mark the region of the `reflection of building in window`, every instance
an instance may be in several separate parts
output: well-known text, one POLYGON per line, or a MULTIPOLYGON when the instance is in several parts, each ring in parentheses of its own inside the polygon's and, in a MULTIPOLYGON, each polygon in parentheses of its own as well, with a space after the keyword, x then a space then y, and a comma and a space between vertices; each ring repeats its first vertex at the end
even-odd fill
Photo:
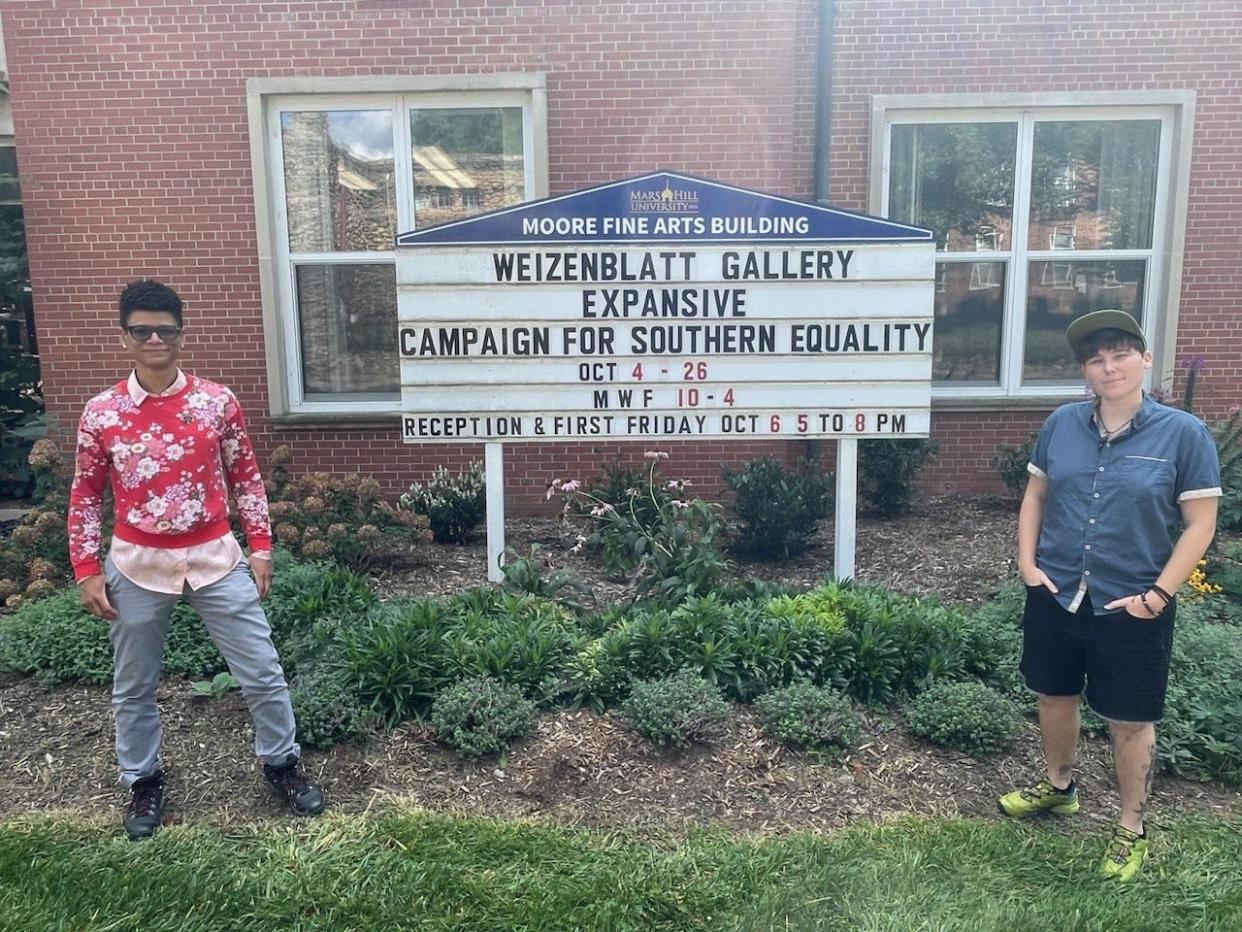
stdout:
POLYGON ((997 251, 1004 248, 1003 243, 1003 234, 991 226, 981 226, 975 235, 975 251, 997 251))
POLYGON ((431 204, 440 208, 452 208, 459 202, 464 207, 478 207, 477 181, 471 175, 459 166, 455 160, 436 145, 413 146, 417 192, 416 197, 416 207, 431 204))
POLYGON ((1049 235, 1049 249, 1056 250, 1070 250, 1076 248, 1076 233, 1073 225, 1058 225, 1054 226, 1052 231, 1049 235))
POLYGON ((1000 286, 998 271, 1001 263, 987 262, 980 262, 972 264, 969 285, 969 289, 973 291, 996 287, 1000 286))

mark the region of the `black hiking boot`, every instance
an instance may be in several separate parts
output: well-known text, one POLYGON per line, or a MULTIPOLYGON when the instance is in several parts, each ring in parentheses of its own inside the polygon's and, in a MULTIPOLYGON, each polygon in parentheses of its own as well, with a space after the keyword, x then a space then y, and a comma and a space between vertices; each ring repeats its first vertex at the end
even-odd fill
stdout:
POLYGON ((290 807, 295 814, 305 816, 318 815, 325 808, 325 798, 322 788, 308 781, 301 769, 298 758, 290 755, 284 764, 276 766, 264 764, 263 769, 264 777, 276 792, 290 807))
POLYGON ((158 770, 155 774, 141 779, 130 785, 131 797, 123 817, 123 826, 128 836, 132 841, 152 836, 160 826, 164 809, 164 774, 158 770))

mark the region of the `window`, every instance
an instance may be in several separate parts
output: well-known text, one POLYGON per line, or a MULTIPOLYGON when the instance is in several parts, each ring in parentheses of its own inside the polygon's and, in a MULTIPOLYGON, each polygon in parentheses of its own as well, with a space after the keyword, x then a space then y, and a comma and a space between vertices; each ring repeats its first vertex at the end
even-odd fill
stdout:
POLYGON ((1175 323, 1176 283, 1171 282, 1166 256, 1171 235, 1185 213, 1184 204, 1174 205, 1176 137, 1183 133, 1192 97, 1176 95, 1173 102, 1151 105, 1084 106, 1082 101, 1020 100, 1021 106, 1005 106, 1005 99, 968 98, 960 110, 945 109, 945 98, 878 97, 875 143, 881 147, 879 160, 873 155, 873 211, 934 230, 937 248, 933 366, 934 398, 1067 396, 1081 391, 1082 379, 1063 338, 1070 321, 1094 309, 1119 308, 1139 319, 1154 348, 1175 323))
POLYGON ((264 266, 265 331, 273 385, 273 413, 336 414, 380 413, 399 409, 400 373, 396 340, 397 299, 395 234, 519 203, 547 190, 536 168, 545 161, 535 142, 542 139, 542 79, 497 76, 499 86, 444 90, 441 78, 429 89, 373 89, 374 80, 320 82, 326 91, 345 89, 350 93, 279 93, 279 81, 251 81, 252 128, 258 116, 264 133, 263 191, 255 193, 261 229, 271 239, 271 256, 264 266))

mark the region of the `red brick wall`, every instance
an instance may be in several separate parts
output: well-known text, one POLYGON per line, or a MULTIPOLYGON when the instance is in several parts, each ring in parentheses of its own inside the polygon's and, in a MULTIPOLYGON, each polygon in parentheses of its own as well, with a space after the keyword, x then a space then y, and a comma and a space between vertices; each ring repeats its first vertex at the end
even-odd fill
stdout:
MULTIPOLYGON (((645 3, 493 0, 414 4, 404 0, 229 2, 222 0, 1 0, 49 410, 68 428, 84 400, 124 371, 113 307, 121 283, 143 274, 168 280, 184 295, 194 334, 186 351, 186 368, 232 385, 248 408, 261 455, 283 441, 294 445, 297 466, 373 472, 392 490, 424 476, 440 461, 454 467, 482 454, 477 447, 404 447, 392 430, 274 430, 263 418, 267 403, 244 88, 247 77, 547 71, 551 191, 557 193, 655 168, 671 168, 773 191, 811 196, 815 9, 813 0, 654 0, 645 3)), ((1242 342, 1235 305, 1242 290, 1242 103, 1236 93, 1242 73, 1236 37, 1242 19, 1233 2, 1058 3, 1004 2, 937 7, 889 0, 838 0, 834 79, 833 200, 845 207, 866 208, 869 99, 874 93, 1195 88, 1199 93, 1179 348, 1209 357, 1200 395, 1211 411, 1223 411, 1242 385, 1242 342)), ((1024 440, 1038 416, 936 414, 942 453, 927 477, 930 488, 997 488, 986 461, 998 442, 1024 440)), ((585 473, 614 450, 639 460, 644 445, 512 446, 507 479, 514 500, 538 501, 552 476, 585 473)), ((718 488, 718 464, 780 447, 677 443, 669 474, 689 475, 706 493, 718 488)))

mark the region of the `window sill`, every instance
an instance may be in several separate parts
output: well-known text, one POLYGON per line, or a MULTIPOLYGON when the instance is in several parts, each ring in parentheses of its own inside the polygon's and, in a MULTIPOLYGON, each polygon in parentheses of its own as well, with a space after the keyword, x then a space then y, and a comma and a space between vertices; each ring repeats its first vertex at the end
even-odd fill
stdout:
POLYGON ((1085 398, 1062 395, 1048 395, 1050 396, 998 397, 986 397, 970 398, 962 397, 932 398, 931 407, 934 412, 947 413, 990 411, 1046 411, 1067 403, 1084 399, 1085 398))
POLYGON ((391 429, 399 427, 401 414, 394 411, 363 414, 348 412, 316 412, 286 413, 269 415, 267 421, 275 430, 298 430, 312 428, 350 429, 355 428, 378 428, 391 429))

